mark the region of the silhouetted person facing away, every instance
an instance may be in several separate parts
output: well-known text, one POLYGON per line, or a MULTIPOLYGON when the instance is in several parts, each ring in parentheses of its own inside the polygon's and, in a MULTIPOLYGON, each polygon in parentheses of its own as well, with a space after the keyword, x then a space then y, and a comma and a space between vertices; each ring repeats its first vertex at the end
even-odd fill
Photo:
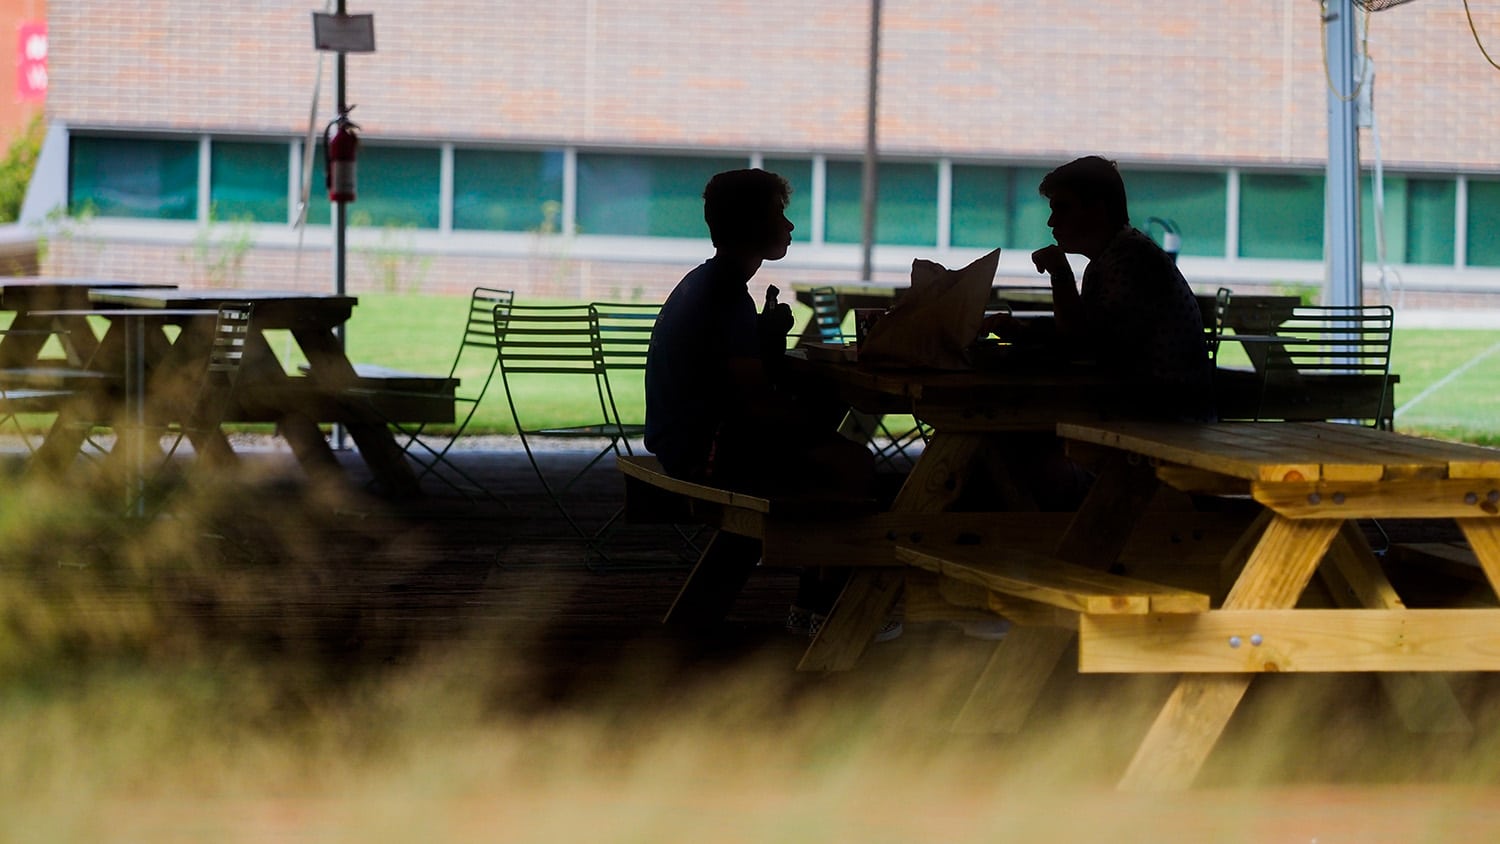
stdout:
MULTIPOLYGON (((791 191, 781 176, 756 168, 715 174, 704 190, 704 215, 716 252, 682 279, 663 305, 653 331, 646 366, 646 444, 669 475, 761 495, 796 494, 818 491, 867 497, 873 481, 873 455, 862 445, 840 436, 835 428, 839 419, 777 387, 773 376, 793 321, 790 308, 782 303, 759 314, 747 284, 764 262, 782 259, 790 246, 793 226, 784 213, 791 191)), ((794 611, 827 612, 841 580, 823 582, 811 571, 804 579, 794 611)))
MULTIPOLYGON (((1215 419, 1210 361, 1198 301, 1173 260, 1149 236, 1130 225, 1125 186, 1115 163, 1095 155, 1072 160, 1045 175, 1038 191, 1049 200, 1051 211, 1048 221, 1056 243, 1031 253, 1036 269, 1051 276, 1057 341, 1093 359, 1116 383, 1107 396, 1106 411, 1117 416, 1204 421, 1215 419), (1080 254, 1090 259, 1078 286, 1067 255, 1080 254)), ((1003 336, 1012 326, 1000 318, 987 325, 1003 336)))

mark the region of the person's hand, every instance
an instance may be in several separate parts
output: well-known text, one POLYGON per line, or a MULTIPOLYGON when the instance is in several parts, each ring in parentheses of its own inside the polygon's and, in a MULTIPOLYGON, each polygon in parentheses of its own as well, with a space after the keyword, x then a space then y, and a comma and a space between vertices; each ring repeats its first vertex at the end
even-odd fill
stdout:
POLYGON ((1066 278, 1071 279, 1073 274, 1065 252, 1060 246, 1053 244, 1034 251, 1031 256, 1034 265, 1039 273, 1045 273, 1055 278, 1066 278))
POLYGON ((779 303, 769 312, 762 312, 758 315, 759 327, 762 337, 778 338, 784 341, 795 323, 792 311, 787 303, 779 303))
POLYGON ((980 338, 993 334, 1003 339, 1011 339, 1019 336, 1026 328, 1024 323, 1008 313, 1001 312, 986 317, 981 324, 980 338))

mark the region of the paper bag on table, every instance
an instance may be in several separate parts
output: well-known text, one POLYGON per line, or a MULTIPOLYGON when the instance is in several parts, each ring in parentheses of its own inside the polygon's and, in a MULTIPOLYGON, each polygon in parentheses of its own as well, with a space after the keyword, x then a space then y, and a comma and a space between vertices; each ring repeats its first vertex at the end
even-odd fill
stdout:
POLYGON ((913 261, 910 290, 896 302, 888 312, 871 326, 858 351, 859 362, 879 366, 918 368, 959 369, 969 368, 968 350, 978 335, 997 269, 1000 250, 996 249, 961 269, 950 270, 935 262, 919 259, 913 261))

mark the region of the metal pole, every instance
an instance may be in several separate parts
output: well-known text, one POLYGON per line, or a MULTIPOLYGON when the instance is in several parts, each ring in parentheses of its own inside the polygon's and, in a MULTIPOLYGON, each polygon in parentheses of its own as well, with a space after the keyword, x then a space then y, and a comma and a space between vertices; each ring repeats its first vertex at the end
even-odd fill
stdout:
POLYGON ((871 13, 866 138, 862 174, 862 256, 861 279, 872 279, 874 250, 876 198, 878 188, 877 165, 877 119, 881 0, 871 0, 871 13))
MULTIPOLYGON (((342 297, 346 292, 346 241, 347 213, 346 202, 331 202, 334 241, 333 256, 334 293, 342 297)), ((346 53, 339 50, 336 54, 335 74, 336 114, 341 115, 347 111, 346 88, 346 53)), ((332 448, 343 451, 347 446, 344 426, 336 422, 332 428, 332 448)), ((345 347, 345 324, 335 325, 335 335, 341 352, 345 347)), ((341 16, 346 14, 346 0, 338 0, 336 13, 341 16)))
POLYGON ((1362 283, 1357 106, 1357 85, 1354 74, 1356 53, 1354 8, 1352 0, 1329 0, 1325 5, 1325 45, 1331 86, 1327 93, 1328 115, 1328 159, 1326 177, 1326 201, 1328 233, 1328 277, 1325 287, 1324 303, 1335 305, 1362 305, 1362 283))

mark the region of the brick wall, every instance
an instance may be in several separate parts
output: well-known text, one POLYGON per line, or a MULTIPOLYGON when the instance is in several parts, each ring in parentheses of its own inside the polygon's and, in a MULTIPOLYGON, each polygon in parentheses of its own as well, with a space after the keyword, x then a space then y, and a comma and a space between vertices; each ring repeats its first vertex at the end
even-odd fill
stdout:
MULTIPOLYGON (((375 13, 379 53, 349 57, 349 99, 370 136, 591 144, 706 146, 793 152, 858 152, 863 146, 868 3, 791 0, 651 0, 647 2, 476 0, 363 0, 353 10, 375 13)), ((885 151, 1047 160, 1093 150, 1130 160, 1261 164, 1316 162, 1324 157, 1325 91, 1318 4, 1305 0, 1203 0, 1191 3, 987 0, 887 0, 884 5, 880 138, 885 151)), ((285 133, 302 132, 317 68, 307 2, 210 0, 77 0, 52 7, 52 115, 70 124, 285 133)), ((1500 169, 1500 139, 1486 119, 1500 108, 1500 78, 1477 51, 1458 3, 1420 2, 1371 16, 1370 43, 1379 71, 1377 98, 1386 161, 1396 167, 1500 169)), ((1476 25, 1500 47, 1500 8, 1475 8, 1476 25)), ((331 97, 332 60, 324 74, 324 114, 331 97)))

